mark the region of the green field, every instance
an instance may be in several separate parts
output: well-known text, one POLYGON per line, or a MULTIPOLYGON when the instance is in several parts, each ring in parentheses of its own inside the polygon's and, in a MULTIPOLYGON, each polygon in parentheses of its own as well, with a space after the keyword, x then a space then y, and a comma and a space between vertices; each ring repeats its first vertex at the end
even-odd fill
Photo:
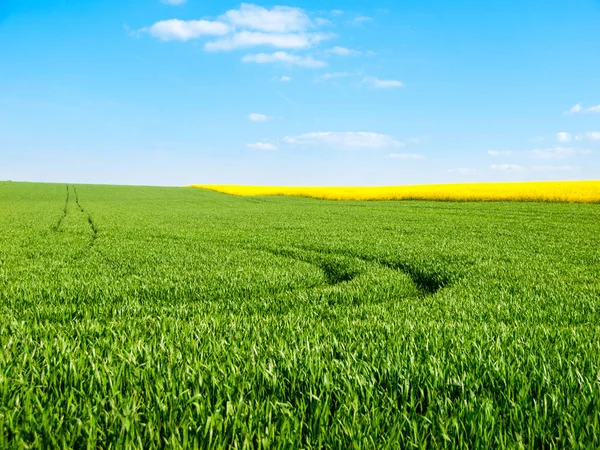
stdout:
POLYGON ((198 189, 14 183, 0 182, 0 448, 467 448, 600 448, 600 205, 581 204, 396 201, 331 201, 286 197, 236 197, 198 189))

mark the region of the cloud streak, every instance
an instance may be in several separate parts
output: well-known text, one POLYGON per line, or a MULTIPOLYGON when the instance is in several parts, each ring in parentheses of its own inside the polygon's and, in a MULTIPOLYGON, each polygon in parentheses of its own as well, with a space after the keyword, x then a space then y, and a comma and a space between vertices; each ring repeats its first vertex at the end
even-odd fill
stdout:
POLYGON ((229 26, 224 23, 216 21, 198 20, 185 21, 176 19, 172 19, 157 22, 150 27, 139 30, 149 34, 163 41, 170 41, 174 40, 181 41, 185 41, 198 38, 202 36, 218 36, 227 34, 230 30, 229 26))
POLYGON ((378 149, 394 147, 398 147, 403 145, 392 136, 377 133, 367 132, 313 132, 295 136, 287 136, 283 138, 283 142, 294 145, 331 147, 331 148, 348 150, 365 149, 378 149))
POLYGON ((558 166, 547 165, 543 165, 541 166, 533 166, 533 169, 537 171, 552 172, 556 172, 575 171, 580 169, 579 167, 575 166, 566 165, 558 166))
POLYGON ((223 19, 240 28, 244 28, 266 32, 279 33, 299 32, 308 29, 312 24, 312 22, 304 10, 299 8, 283 6, 276 6, 269 10, 263 7, 251 4, 242 3, 239 9, 233 9, 228 11, 224 14, 223 19))
POLYGON ((476 169, 472 168, 458 168, 454 169, 450 169, 449 172, 458 173, 462 175, 469 175, 473 174, 477 172, 476 169))
POLYGON ((250 31, 240 31, 228 37, 214 41, 208 42, 203 46, 205 50, 214 52, 221 51, 230 51, 241 48, 245 48, 259 46, 269 46, 284 49, 302 49, 309 48, 323 40, 331 38, 334 35, 323 33, 290 33, 286 34, 276 33, 269 33, 250 31))
POLYGON ((511 151, 499 151, 491 150, 487 152, 489 155, 497 157, 502 156, 510 156, 515 154, 517 152, 511 151))
POLYGON ((271 64, 278 63, 291 66, 295 66, 309 68, 321 68, 327 65, 325 62, 315 59, 311 56, 301 56, 281 51, 271 53, 248 54, 242 58, 242 62, 262 64, 271 64))
POLYGON ((250 113, 248 117, 250 121, 257 122, 264 122, 273 119, 274 117, 263 114, 257 113, 250 113))
POLYGON ((326 55, 347 56, 360 55, 361 53, 360 51, 354 50, 341 46, 334 46, 333 48, 329 49, 324 52, 326 55))
POLYGON ((377 77, 373 76, 368 76, 363 78, 362 82, 374 88, 379 89, 393 88, 404 87, 404 83, 400 81, 396 80, 382 80, 377 77))
POLYGON ((511 171, 521 171, 525 169, 521 166, 516 164, 493 164, 489 167, 494 170, 511 171))
POLYGON ((580 114, 593 113, 600 113, 600 105, 585 108, 579 103, 572 107, 568 110, 563 113, 566 115, 580 114))
POLYGON ((270 143, 262 142, 256 142, 258 143, 253 143, 247 144, 247 147, 253 149, 261 150, 266 151, 273 151, 278 149, 278 146, 275 145, 270 143))
POLYGON ((423 159, 426 157, 425 156, 421 154, 409 153, 391 153, 390 152, 389 157, 393 159, 406 160, 419 159, 423 159))

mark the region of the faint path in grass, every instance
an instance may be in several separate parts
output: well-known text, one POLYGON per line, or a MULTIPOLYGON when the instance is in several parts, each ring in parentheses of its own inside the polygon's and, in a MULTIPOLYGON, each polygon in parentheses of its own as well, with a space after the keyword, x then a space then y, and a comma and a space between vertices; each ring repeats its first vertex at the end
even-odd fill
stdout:
POLYGON ((398 260, 391 260, 380 257, 370 256, 351 251, 337 250, 335 249, 321 250, 306 246, 299 247, 311 251, 319 251, 328 254, 333 254, 357 258, 369 263, 374 263, 388 268, 388 269, 402 272, 409 276, 418 288, 423 296, 432 295, 441 289, 450 285, 451 281, 450 276, 439 272, 428 270, 416 264, 398 260))
POLYGON ((68 206, 70 198, 70 193, 68 185, 66 185, 66 194, 65 203, 63 208, 63 212, 60 217, 57 223, 53 226, 53 230, 55 231, 59 231, 62 224, 64 220, 68 213, 68 206))
POLYGON ((57 244, 61 247, 64 252, 63 260, 68 260, 70 259, 79 260, 90 255, 90 250, 95 244, 98 234, 98 229, 92 217, 85 209, 80 202, 79 193, 74 185, 65 185, 66 193, 64 207, 61 215, 57 222, 52 226, 52 230, 55 234, 54 236, 58 239, 57 244))
POLYGON ((341 283, 348 282, 352 280, 361 273, 361 271, 351 267, 351 265, 339 259, 333 260, 325 258, 317 252, 308 253, 304 250, 295 247, 291 247, 287 249, 276 250, 262 249, 261 250, 276 256, 288 258, 310 264, 316 267, 322 271, 327 281, 327 286, 334 286, 341 283))
MULTIPOLYGON (((327 281, 326 286, 330 287, 349 282, 366 272, 369 266, 375 265, 393 271, 402 273, 410 278, 417 289, 421 297, 432 296, 441 289, 451 284, 450 277, 445 274, 429 271, 415 264, 399 261, 391 261, 380 258, 358 254, 350 251, 343 251, 332 249, 320 249, 303 246, 297 246, 277 250, 261 248, 260 250, 277 256, 292 259, 310 264, 320 269, 323 273, 327 281)), ((313 288, 323 287, 325 286, 313 286, 313 288)))
POLYGON ((93 240, 94 242, 97 237, 98 233, 98 229, 94 221, 91 216, 83 207, 80 203, 79 198, 79 196, 75 187, 76 186, 72 186, 74 192, 76 204, 80 211, 82 213, 86 215, 87 221, 89 225, 92 232, 92 242, 93 240))

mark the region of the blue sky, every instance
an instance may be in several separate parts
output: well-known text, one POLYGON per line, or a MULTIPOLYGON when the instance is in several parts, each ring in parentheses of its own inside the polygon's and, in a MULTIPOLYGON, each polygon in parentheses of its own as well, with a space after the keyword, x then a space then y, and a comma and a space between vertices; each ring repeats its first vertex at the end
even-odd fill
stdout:
POLYGON ((211 183, 307 185, 391 185, 444 182, 576 179, 600 179, 600 0, 372 0, 332 0, 259 3, 195 0, 0 0, 0 179, 40 181, 166 185, 211 183))

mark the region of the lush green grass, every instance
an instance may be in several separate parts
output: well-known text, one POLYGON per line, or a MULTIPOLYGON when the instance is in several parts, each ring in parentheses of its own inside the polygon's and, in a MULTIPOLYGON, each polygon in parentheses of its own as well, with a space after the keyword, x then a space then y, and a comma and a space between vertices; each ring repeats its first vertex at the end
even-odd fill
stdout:
POLYGON ((529 448, 600 447, 600 206, 580 204, 403 202, 335 202, 287 197, 241 198, 196 189, 0 183, 0 448, 54 447, 349 448, 529 448))

